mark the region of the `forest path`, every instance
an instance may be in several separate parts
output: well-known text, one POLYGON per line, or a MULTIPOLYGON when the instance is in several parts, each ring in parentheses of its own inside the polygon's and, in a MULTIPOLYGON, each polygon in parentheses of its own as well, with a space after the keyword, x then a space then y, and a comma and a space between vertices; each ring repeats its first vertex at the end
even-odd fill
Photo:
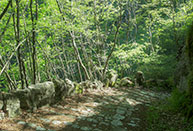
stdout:
POLYGON ((141 131, 146 130, 147 123, 145 120, 147 107, 149 106, 158 100, 163 99, 167 96, 163 93, 158 93, 151 91, 141 89, 129 88, 107 88, 109 89, 97 90, 90 90, 82 95, 73 97, 67 98, 63 101, 57 104, 50 107, 43 107, 32 113, 23 112, 19 118, 11 119, 7 119, 3 120, 0 124, 0 130, 27 131, 39 131, 43 130, 54 131, 141 131))

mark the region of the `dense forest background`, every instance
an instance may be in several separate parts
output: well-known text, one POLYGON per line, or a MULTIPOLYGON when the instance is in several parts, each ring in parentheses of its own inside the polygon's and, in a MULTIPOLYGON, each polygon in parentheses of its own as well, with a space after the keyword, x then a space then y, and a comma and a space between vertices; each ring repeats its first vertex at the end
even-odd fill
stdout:
POLYGON ((193 3, 189 0, 154 0, 150 1, 140 0, 135 1, 131 0, 83 0, 68 0, 64 1, 56 0, 22 0, 18 1, 6 0, 0 0, 0 10, 1 14, 0 21, 1 32, 0 39, 1 43, 0 48, 1 71, 0 75, 1 85, 1 90, 9 90, 17 88, 26 87, 30 84, 41 82, 55 78, 68 78, 74 81, 82 81, 88 79, 104 79, 109 70, 113 70, 117 71, 120 78, 127 76, 133 77, 136 71, 141 70, 145 75, 146 79, 158 79, 167 81, 167 86, 172 86, 174 73, 176 69, 177 58, 179 57, 181 49, 185 43, 187 27, 191 24, 193 13, 193 3))
MULTIPOLYGON (((97 79, 105 82, 111 72, 117 72, 119 79, 128 76, 133 80, 137 71, 143 71, 146 80, 156 81, 156 86, 167 89, 172 89, 179 84, 179 70, 183 70, 183 67, 179 69, 180 57, 182 56, 187 37, 187 31, 192 23, 193 13, 193 2, 190 0, 0 0, 0 90, 5 91, 14 90, 18 88, 25 88, 32 84, 46 81, 54 79, 63 79, 67 78, 73 81, 79 82, 86 80, 93 80, 97 79)), ((190 33, 189 38, 192 38, 190 33)))

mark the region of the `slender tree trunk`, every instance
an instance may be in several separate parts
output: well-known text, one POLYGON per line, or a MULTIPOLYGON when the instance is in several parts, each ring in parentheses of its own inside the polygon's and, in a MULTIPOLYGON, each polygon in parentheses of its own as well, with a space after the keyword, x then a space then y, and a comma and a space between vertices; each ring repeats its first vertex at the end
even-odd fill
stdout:
POLYGON ((25 66, 25 64, 22 58, 22 65, 24 78, 26 87, 30 86, 29 85, 27 79, 26 71, 25 66))
MULTIPOLYGON (((15 39, 17 39, 17 32, 15 19, 15 11, 14 11, 12 16, 13 22, 13 26, 15 35, 15 39)), ((13 5, 11 1, 11 6, 13 9, 13 5)))
POLYGON ((137 28, 136 15, 135 2, 134 4, 135 0, 133 3, 133 11, 134 19, 134 23, 133 24, 135 28, 134 41, 135 42, 136 42, 138 29, 137 28))
POLYGON ((65 53, 63 53, 65 60, 66 66, 67 64, 67 69, 71 72, 71 76, 72 80, 75 80, 75 78, 72 68, 70 64, 68 64, 68 59, 67 55, 64 50, 64 46, 63 48, 63 52, 65 53))
POLYGON ((83 81, 82 75, 79 62, 77 62, 78 69, 80 77, 80 81, 83 81))
POLYGON ((175 41, 177 46, 179 47, 178 39, 177 35, 176 24, 175 18, 176 12, 176 3, 175 2, 177 1, 172 0, 172 6, 171 4, 172 8, 172 19, 173 25, 174 39, 175 41))
MULTIPOLYGON (((7 5, 3 11, 0 15, 0 20, 1 20, 3 16, 4 16, 8 9, 11 4, 12 0, 9 0, 7 5)), ((17 1, 18 0, 16 0, 16 1, 17 1)))
MULTIPOLYGON (((64 62, 66 63, 66 68, 67 68, 66 72, 65 77, 68 78, 68 73, 70 71, 71 71, 67 61, 68 61, 66 55, 66 53, 64 48, 64 44, 63 35, 62 38, 62 49, 64 62), (68 71, 68 72, 67 72, 67 71, 68 71)), ((74 77, 72 75, 71 73, 71 77, 74 77)))
MULTIPOLYGON (((49 66, 51 66, 51 71, 48 71, 48 73, 52 75, 52 74, 55 75, 57 78, 59 78, 56 70, 56 65, 55 64, 51 62, 51 60, 50 57, 47 55, 47 52, 43 48, 40 43, 37 40, 36 42, 40 47, 44 54, 45 58, 47 58, 48 62, 49 62, 49 66), (52 72, 50 73, 50 72, 52 72)), ((51 78, 51 76, 49 75, 48 78, 51 78)), ((40 75, 39 73, 38 75, 40 75)), ((40 78, 40 77, 39 78, 40 78)))
POLYGON ((117 43, 117 39, 120 27, 121 27, 122 17, 122 7, 119 12, 119 19, 117 23, 118 23, 117 26, 117 27, 114 37, 114 42, 113 40, 114 43, 109 55, 108 56, 106 61, 105 64, 103 71, 103 76, 102 80, 104 80, 106 74, 106 70, 110 59, 114 50, 117 43))
POLYGON ((93 80, 93 75, 91 69, 91 65, 90 58, 87 53, 84 45, 83 44, 84 42, 82 38, 83 38, 81 35, 81 39, 80 43, 82 44, 80 44, 82 52, 84 52, 81 54, 83 54, 85 61, 85 63, 89 63, 87 64, 88 68, 88 72, 91 80, 92 78, 93 80))
MULTIPOLYGON (((26 45, 28 48, 27 47, 29 55, 30 56, 32 56, 32 45, 31 44, 28 35, 29 37, 29 33, 27 32, 27 28, 25 18, 25 13, 23 13, 24 27, 26 41, 26 45)), ((32 57, 28 57, 29 61, 29 65, 27 62, 28 68, 27 67, 29 75, 30 76, 32 76, 33 69, 32 68, 32 57)), ((28 2, 27 2, 24 12, 28 9, 27 8, 28 2)))
MULTIPOLYGON (((11 88, 10 89, 10 90, 17 89, 16 85, 12 79, 11 78, 6 69, 5 70, 4 72, 7 78, 8 82, 9 83, 11 88)), ((4 63, 1 55, 0 56, 0 64, 2 68, 4 67, 4 63)))
POLYGON ((88 79, 90 80, 90 77, 86 68, 83 63, 81 58, 76 44, 75 37, 73 32, 70 32, 70 33, 72 40, 72 44, 75 51, 76 55, 81 67, 82 67, 84 71, 87 78, 88 79))
POLYGON ((8 19, 6 23, 6 25, 0 35, 0 43, 1 43, 3 35, 4 35, 9 24, 10 20, 12 16, 12 14, 11 14, 8 19))
MULTIPOLYGON (((2 69, 0 73, 0 77, 1 76, 3 72, 4 72, 7 67, 9 63, 9 62, 14 55, 16 51, 17 52, 19 47, 21 46, 24 41, 25 43, 25 40, 23 40, 23 41, 18 44, 20 45, 17 45, 17 46, 13 52, 10 56, 2 69)), ((16 58, 18 58, 17 56, 16 58)), ((18 63, 19 63, 19 62, 18 61, 18 63)))
POLYGON ((126 6, 127 8, 128 15, 126 16, 127 26, 126 37, 126 41, 128 44, 129 41, 129 36, 130 38, 129 34, 130 36, 130 30, 129 32, 130 27, 131 13, 131 9, 129 8, 130 2, 131 1, 128 1, 126 6))
MULTIPOLYGON (((61 63, 64 76, 64 78, 67 78, 67 73, 65 69, 64 60, 63 60, 61 55, 60 52, 60 51, 54 41, 54 44, 56 52, 58 52, 59 55, 58 55, 60 62, 61 63)), ((61 35, 61 37, 62 37, 62 36, 61 35)))
POLYGON ((149 15, 149 20, 150 20, 148 28, 149 36, 149 41, 151 45, 151 49, 154 53, 153 39, 152 28, 152 22, 151 18, 152 20, 151 15, 149 15))
MULTIPOLYGON (((19 19, 20 15, 20 9, 18 8, 20 8, 19 4, 19 0, 16 0, 17 12, 17 19, 16 30, 17 28, 16 33, 17 33, 16 36, 17 40, 16 38, 17 44, 18 46, 20 42, 20 17, 19 19)), ((20 77, 21 82, 21 86, 24 90, 24 77, 22 64, 21 51, 21 46, 19 46, 17 52, 19 65, 20 77)))
MULTIPOLYGON (((32 28, 32 63, 33 75, 32 84, 35 84, 36 82, 36 39, 35 41, 36 37, 35 24, 34 20, 33 9, 33 0, 30 0, 30 10, 31 14, 32 28)), ((37 0, 36 1, 36 23, 37 21, 37 0)))
POLYGON ((45 67, 46 75, 48 80, 51 80, 49 68, 50 66, 48 63, 48 59, 45 57, 44 56, 45 62, 45 67))

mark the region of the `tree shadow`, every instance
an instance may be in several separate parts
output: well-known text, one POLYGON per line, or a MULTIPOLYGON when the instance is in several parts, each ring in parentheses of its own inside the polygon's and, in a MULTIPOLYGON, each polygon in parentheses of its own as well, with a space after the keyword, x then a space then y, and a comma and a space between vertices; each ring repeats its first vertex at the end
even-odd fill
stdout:
POLYGON ((93 100, 96 102, 101 101, 105 101, 102 104, 92 109, 98 113, 92 114, 88 114, 88 116, 82 116, 77 118, 74 122, 70 123, 70 125, 64 125, 66 126, 59 129, 61 131, 67 130, 68 131, 88 130, 91 131, 125 131, 129 130, 140 131, 146 130, 147 123, 146 122, 145 116, 146 116, 145 110, 147 109, 147 105, 144 104, 150 104, 150 101, 146 102, 147 97, 150 97, 154 99, 158 97, 154 95, 153 95, 145 90, 128 90, 123 88, 121 89, 116 89, 119 91, 124 92, 126 93, 122 95, 112 96, 103 96, 102 100, 100 95, 93 95, 91 96, 96 99, 93 100), (122 110, 123 108, 124 112, 117 113, 118 109, 122 110), (140 98, 139 101, 135 99, 140 98), (130 99, 130 102, 126 101, 130 99))

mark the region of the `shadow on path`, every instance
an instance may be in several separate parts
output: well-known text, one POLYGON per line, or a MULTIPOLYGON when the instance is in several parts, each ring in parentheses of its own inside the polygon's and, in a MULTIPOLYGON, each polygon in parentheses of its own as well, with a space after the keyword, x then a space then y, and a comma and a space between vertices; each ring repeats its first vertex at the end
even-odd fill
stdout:
MULTIPOLYGON (((57 104, 50 107, 42 107, 32 114, 24 113, 21 117, 11 120, 7 120, 7 125, 12 125, 11 130, 27 130, 25 131, 32 130, 65 131, 128 131, 145 131, 147 126, 145 121, 146 111, 147 107, 159 100, 167 96, 161 93, 157 93, 150 91, 131 88, 121 88, 117 89, 113 88, 107 88, 109 89, 97 90, 91 90, 81 96, 76 96, 69 98, 67 98, 63 101, 57 104)), ((3 129, 10 130, 4 126, 4 127, 3 129)), ((0 126, 3 125, 3 122, 0 126)))

